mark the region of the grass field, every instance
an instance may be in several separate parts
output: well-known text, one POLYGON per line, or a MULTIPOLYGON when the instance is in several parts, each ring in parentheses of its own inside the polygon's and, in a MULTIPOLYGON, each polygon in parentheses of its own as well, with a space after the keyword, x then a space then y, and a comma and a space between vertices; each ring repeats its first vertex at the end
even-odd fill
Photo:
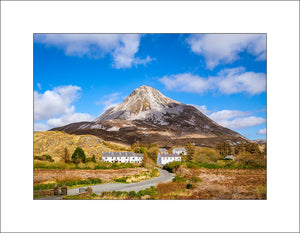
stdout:
POLYGON ((261 199, 266 199, 266 169, 210 169, 202 168, 200 169, 179 169, 175 178, 172 182, 166 183, 161 183, 154 187, 138 192, 104 192, 100 195, 93 194, 93 195, 77 197, 77 196, 66 197, 65 199, 144 199, 168 199, 166 200, 183 199, 225 200, 234 199, 238 200, 261 199))

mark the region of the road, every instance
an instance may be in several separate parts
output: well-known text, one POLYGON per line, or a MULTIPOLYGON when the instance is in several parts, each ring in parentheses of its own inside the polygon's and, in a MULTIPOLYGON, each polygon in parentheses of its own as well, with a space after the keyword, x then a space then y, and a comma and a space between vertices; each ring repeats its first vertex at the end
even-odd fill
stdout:
MULTIPOLYGON (((156 177, 146 180, 134 183, 127 183, 129 184, 123 183, 109 183, 90 186, 93 190, 93 193, 100 194, 104 191, 136 191, 143 190, 150 187, 155 185, 161 182, 167 182, 171 181, 174 177, 174 175, 166 171, 167 170, 158 169, 160 172, 160 176, 156 177)), ((68 195, 72 195, 80 193, 79 192, 79 188, 75 188, 73 189, 68 189, 68 195)))
MULTIPOLYGON (((123 183, 110 183, 95 185, 86 186, 80 188, 92 187, 93 191, 93 193, 100 194, 104 191, 134 191, 138 192, 139 190, 143 190, 152 186, 156 186, 158 183, 165 182, 170 182, 174 178, 174 174, 172 174, 164 170, 157 168, 160 172, 160 176, 156 177, 146 180, 134 183, 127 183, 129 184, 123 183)), ((79 193, 79 188, 75 188, 71 189, 68 189, 68 195, 74 195, 79 193)), ((42 199, 46 200, 53 199, 61 199, 61 195, 56 197, 49 197, 39 198, 42 199)))

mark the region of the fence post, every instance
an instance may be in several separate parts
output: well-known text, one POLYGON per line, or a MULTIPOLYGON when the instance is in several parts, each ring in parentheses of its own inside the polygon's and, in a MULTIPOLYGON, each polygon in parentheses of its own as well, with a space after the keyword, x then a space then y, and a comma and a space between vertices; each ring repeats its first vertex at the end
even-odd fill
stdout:
POLYGON ((61 194, 63 195, 67 195, 67 186, 65 185, 64 184, 61 188, 61 194))
POLYGON ((92 193, 92 188, 90 187, 89 186, 86 190, 87 194, 91 195, 92 193))
POLYGON ((56 184, 53 189, 54 189, 54 195, 58 195, 59 193, 59 188, 57 184, 56 184))

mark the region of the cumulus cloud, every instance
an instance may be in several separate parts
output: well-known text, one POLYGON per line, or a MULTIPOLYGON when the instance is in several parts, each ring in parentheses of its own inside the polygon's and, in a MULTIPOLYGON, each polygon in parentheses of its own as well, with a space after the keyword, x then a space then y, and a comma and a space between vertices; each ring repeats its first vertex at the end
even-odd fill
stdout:
POLYGON ((260 117, 250 116, 251 117, 240 118, 236 118, 232 120, 224 120, 216 121, 216 122, 225 127, 232 129, 239 129, 246 128, 262 124, 263 123, 266 121, 264 118, 260 117))
POLYGON ((172 75, 166 75, 159 79, 160 82, 163 83, 168 90, 172 90, 195 93, 203 93, 209 91, 218 91, 219 93, 228 94, 240 93, 244 92, 253 95, 263 93, 266 89, 266 76, 264 73, 246 72, 245 67, 237 67, 239 68, 225 69, 221 71, 215 76, 204 78, 197 75, 193 75, 189 73, 178 74, 172 75))
POLYGON ((229 64, 239 59, 239 53, 246 51, 250 54, 256 56, 256 60, 266 60, 266 34, 192 34, 186 39, 186 43, 190 46, 191 51, 196 54, 204 56, 206 63, 206 67, 211 70, 220 64, 229 64))
POLYGON ((258 135, 265 135, 266 133, 266 128, 262 129, 261 129, 255 133, 258 135))
POLYGON ((82 121, 89 121, 94 119, 94 117, 86 113, 75 113, 75 106, 71 104, 76 100, 79 95, 80 87, 76 86, 69 85, 65 86, 56 87, 51 90, 48 90, 43 93, 40 93, 37 91, 34 92, 34 131, 42 131, 50 129, 50 128, 62 126, 71 123, 82 121), (40 121, 45 121, 46 119, 46 123, 40 121))
POLYGON ((107 53, 111 56, 113 60, 113 66, 118 69, 123 68, 129 68, 133 65, 145 65, 153 60, 153 59, 148 56, 144 59, 136 57, 140 44, 141 34, 35 34, 35 43, 42 43, 48 46, 54 46, 58 48, 63 49, 67 56, 76 56, 81 57, 86 56, 93 59, 98 59, 103 58, 107 53))
POLYGON ((265 122, 266 121, 263 117, 250 116, 252 113, 248 111, 244 112, 245 111, 233 110, 220 110, 222 111, 214 112, 207 116, 219 124, 225 127, 232 129, 241 129, 259 125, 265 122))
POLYGON ((77 122, 86 121, 91 121, 96 117, 91 116, 90 114, 84 113, 77 113, 71 112, 73 113, 69 113, 65 114, 58 118, 51 118, 48 120, 47 121, 47 125, 51 128, 63 126, 68 124, 77 122))
POLYGON ((72 112, 74 111, 74 106, 69 105, 76 99, 81 88, 77 86, 67 85, 69 86, 62 86, 53 88, 53 90, 48 90, 43 93, 39 93, 38 91, 34 91, 34 120, 38 121, 43 120, 62 114, 72 112))
POLYGON ((251 112, 245 112, 237 110, 220 110, 222 111, 215 112, 209 115, 209 117, 213 120, 217 122, 226 121, 224 120, 229 120, 236 117, 248 116, 251 115, 251 112))
POLYGON ((182 73, 184 74, 180 74, 163 76, 159 81, 164 84, 167 89, 170 90, 176 89, 178 91, 190 92, 197 93, 201 93, 206 91, 213 88, 212 87, 212 86, 209 79, 198 77, 200 76, 189 74, 191 73, 182 73))
POLYGON ((246 72, 244 67, 239 67, 237 68, 229 69, 225 69, 219 72, 217 77, 213 78, 214 83, 216 84, 218 88, 221 93, 230 94, 245 92, 253 95, 255 94, 259 94, 265 91, 266 89, 266 76, 264 73, 246 72))

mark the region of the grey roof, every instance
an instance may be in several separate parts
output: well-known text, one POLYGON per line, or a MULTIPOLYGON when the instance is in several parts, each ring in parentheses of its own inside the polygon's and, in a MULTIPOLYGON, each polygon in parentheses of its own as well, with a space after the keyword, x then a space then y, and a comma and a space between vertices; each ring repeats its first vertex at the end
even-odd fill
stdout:
POLYGON ((133 152, 103 152, 102 155, 102 157, 143 157, 143 154, 137 154, 133 152))
POLYGON ((173 151, 186 151, 186 149, 184 148, 174 148, 173 151))
POLYGON ((176 154, 162 154, 159 156, 164 157, 180 157, 180 155, 176 154))

